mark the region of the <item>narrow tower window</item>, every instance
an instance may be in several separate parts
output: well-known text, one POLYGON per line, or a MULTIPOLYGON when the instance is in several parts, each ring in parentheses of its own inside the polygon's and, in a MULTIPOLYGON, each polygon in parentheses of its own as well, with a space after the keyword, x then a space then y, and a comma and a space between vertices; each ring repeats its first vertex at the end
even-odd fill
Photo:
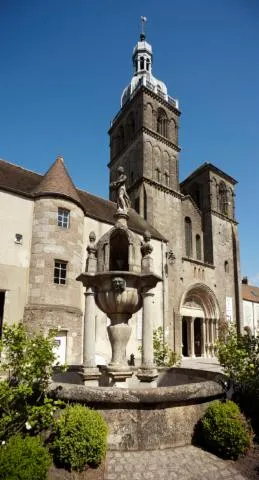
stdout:
POLYGON ((196 237, 196 256, 197 260, 201 260, 201 238, 199 234, 197 234, 196 237))
POLYGON ((192 223, 190 218, 186 216, 185 221, 185 250, 187 258, 192 256, 192 223))
POLYGON ((229 207, 228 200, 228 195, 226 186, 224 182, 220 182, 219 187, 218 193, 218 197, 219 209, 222 214, 227 215, 228 215, 228 205, 229 207))
POLYGON ((168 124, 167 116, 164 110, 163 109, 159 109, 157 113, 157 133, 165 137, 167 137, 167 122, 168 124))
POLYGON ((144 57, 140 57, 140 70, 144 70, 144 57))

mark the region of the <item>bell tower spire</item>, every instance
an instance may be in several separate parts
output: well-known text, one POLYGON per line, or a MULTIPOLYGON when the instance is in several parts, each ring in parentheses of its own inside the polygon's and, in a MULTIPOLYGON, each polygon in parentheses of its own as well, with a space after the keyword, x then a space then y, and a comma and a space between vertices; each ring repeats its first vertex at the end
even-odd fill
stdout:
MULTIPOLYGON (((116 179, 118 166, 122 166, 127 177, 127 190, 130 197, 132 207, 154 226, 164 234, 168 234, 168 227, 163 219, 164 213, 170 210, 175 200, 179 201, 181 196, 179 187, 178 168, 178 127, 180 114, 178 101, 168 95, 166 84, 154 76, 152 71, 153 53, 151 44, 147 42, 145 33, 146 17, 141 17, 141 30, 140 37, 133 50, 132 56, 134 71, 129 84, 123 91, 121 98, 121 109, 113 120, 109 131, 110 139, 110 181, 111 185, 116 179)), ((115 195, 111 188, 110 193, 111 200, 115 200, 115 195)))

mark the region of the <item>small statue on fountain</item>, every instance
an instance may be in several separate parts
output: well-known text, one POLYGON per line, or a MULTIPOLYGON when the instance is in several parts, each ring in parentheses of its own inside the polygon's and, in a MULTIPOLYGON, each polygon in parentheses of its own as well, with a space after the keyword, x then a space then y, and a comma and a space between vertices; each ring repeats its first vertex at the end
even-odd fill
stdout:
POLYGON ((126 188, 126 183, 127 177, 124 172, 124 167, 120 166, 119 166, 117 170, 118 174, 119 175, 117 180, 113 182, 110 183, 110 188, 117 191, 117 211, 121 213, 127 214, 129 209, 131 205, 130 199, 127 193, 126 188))

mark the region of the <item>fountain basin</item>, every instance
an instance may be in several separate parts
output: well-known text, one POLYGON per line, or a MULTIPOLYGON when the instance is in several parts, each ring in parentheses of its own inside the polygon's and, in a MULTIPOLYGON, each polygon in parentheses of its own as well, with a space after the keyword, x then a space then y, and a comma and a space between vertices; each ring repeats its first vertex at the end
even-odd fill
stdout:
POLYGON ((211 402, 215 399, 223 399, 226 394, 224 384, 225 377, 218 373, 192 369, 172 368, 161 374, 158 380, 158 384, 168 385, 155 388, 124 389, 107 387, 87 387, 80 385, 53 382, 50 388, 50 395, 68 402, 79 402, 100 411, 108 423, 109 428, 108 445, 110 450, 136 450, 163 449, 191 443, 195 426, 205 412, 211 402))

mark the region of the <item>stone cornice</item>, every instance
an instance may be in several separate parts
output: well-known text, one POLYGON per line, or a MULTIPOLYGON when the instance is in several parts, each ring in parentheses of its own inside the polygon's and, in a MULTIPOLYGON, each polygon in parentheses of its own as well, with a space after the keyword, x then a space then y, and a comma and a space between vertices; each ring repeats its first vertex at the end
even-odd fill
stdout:
POLYGON ((137 130, 131 140, 119 151, 107 165, 109 167, 111 167, 117 160, 120 156, 124 154, 129 147, 131 147, 140 134, 145 133, 149 135, 159 141, 168 146, 177 152, 181 151, 180 147, 179 147, 165 137, 162 136, 156 132, 146 127, 143 126, 137 130))
POLYGON ((69 306, 62 305, 48 304, 28 304, 25 306, 25 310, 28 311, 32 310, 32 311, 36 310, 49 311, 59 311, 81 315, 83 314, 82 310, 80 308, 69 306))
POLYGON ((111 126, 108 132, 110 134, 114 127, 117 123, 122 113, 126 112, 132 104, 132 102, 140 93, 145 93, 151 97, 158 101, 164 106, 173 112, 178 116, 180 116, 181 112, 170 103, 162 98, 162 97, 146 87, 142 85, 142 86, 136 89, 131 98, 119 111, 115 116, 111 122, 111 126))
POLYGON ((222 219, 223 220, 227 221, 236 225, 238 225, 238 222, 235 220, 230 218, 223 214, 212 209, 211 210, 207 210, 209 211, 205 213, 211 213, 211 214, 216 216, 222 219))
POLYGON ((180 152, 181 151, 180 147, 179 147, 172 142, 168 139, 167 138, 162 136, 153 130, 150 129, 144 126, 143 126, 141 130, 144 132, 142 133, 146 133, 148 134, 157 140, 158 140, 165 144, 176 151, 176 152, 180 152))
POLYGON ((143 90, 143 92, 148 94, 151 97, 155 99, 161 103, 164 106, 172 111, 178 116, 182 115, 181 114, 181 111, 179 110, 170 103, 157 94, 153 91, 144 86, 139 90, 143 90))
POLYGON ((169 188, 169 187, 162 185, 159 183, 146 177, 142 176, 129 187, 128 186, 127 190, 129 193, 136 188, 142 183, 145 183, 154 187, 158 190, 162 191, 171 195, 177 198, 181 199, 183 195, 181 193, 169 188))
POLYGON ((204 262, 200 260, 195 259, 188 257, 182 257, 182 261, 186 261, 190 263, 204 267, 211 268, 211 269, 215 269, 215 266, 212 264, 204 262))

